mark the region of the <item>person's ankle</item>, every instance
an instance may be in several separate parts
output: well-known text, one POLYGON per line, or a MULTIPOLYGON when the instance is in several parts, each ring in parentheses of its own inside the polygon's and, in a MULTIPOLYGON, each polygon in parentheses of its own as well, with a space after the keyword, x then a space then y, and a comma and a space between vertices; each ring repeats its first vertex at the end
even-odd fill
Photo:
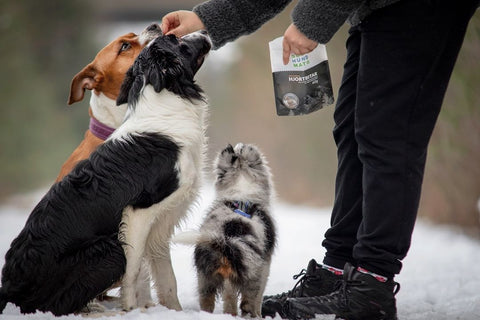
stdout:
POLYGON ((359 267, 356 268, 357 271, 361 273, 370 275, 378 281, 384 283, 388 281, 389 279, 388 277, 372 272, 365 268, 359 266, 359 267))
POLYGON ((333 273, 334 275, 341 276, 343 275, 343 269, 342 269, 327 265, 328 264, 321 264, 322 268, 333 273))

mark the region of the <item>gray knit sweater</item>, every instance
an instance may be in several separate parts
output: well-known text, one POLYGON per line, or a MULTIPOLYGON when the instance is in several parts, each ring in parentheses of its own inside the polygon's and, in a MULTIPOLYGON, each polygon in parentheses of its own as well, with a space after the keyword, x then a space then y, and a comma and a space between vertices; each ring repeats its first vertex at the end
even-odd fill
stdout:
MULTIPOLYGON (((215 49, 219 48, 227 42, 235 40, 239 37, 253 32, 266 22, 282 11, 292 0, 210 0, 194 7, 193 11, 200 17, 210 35, 215 49)), ((297 28, 309 38, 320 43, 327 43, 338 30, 347 20, 352 25, 357 25, 374 10, 393 4, 400 0, 299 0, 292 13, 292 19, 297 28)))

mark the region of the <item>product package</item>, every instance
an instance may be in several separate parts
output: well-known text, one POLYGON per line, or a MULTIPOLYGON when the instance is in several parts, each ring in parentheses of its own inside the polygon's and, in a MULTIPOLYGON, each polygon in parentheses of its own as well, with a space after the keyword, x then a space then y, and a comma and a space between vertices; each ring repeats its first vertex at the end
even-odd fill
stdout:
POLYGON ((312 52, 302 55, 291 54, 289 64, 283 65, 283 37, 279 37, 269 43, 270 55, 273 78, 276 109, 279 116, 296 115, 301 115, 308 114, 334 103, 333 92, 327 56, 325 45, 319 44, 312 52))

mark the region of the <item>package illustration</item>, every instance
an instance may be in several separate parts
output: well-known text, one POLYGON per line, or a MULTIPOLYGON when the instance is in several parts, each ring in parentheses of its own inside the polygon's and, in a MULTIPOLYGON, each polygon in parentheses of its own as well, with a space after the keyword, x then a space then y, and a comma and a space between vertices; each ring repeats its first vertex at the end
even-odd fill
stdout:
POLYGON ((326 49, 324 45, 320 44, 311 52, 303 55, 291 55, 288 65, 283 65, 283 50, 282 45, 283 37, 279 37, 269 43, 270 55, 273 78, 276 109, 279 116, 308 114, 324 107, 324 106, 333 104, 334 100, 326 49))

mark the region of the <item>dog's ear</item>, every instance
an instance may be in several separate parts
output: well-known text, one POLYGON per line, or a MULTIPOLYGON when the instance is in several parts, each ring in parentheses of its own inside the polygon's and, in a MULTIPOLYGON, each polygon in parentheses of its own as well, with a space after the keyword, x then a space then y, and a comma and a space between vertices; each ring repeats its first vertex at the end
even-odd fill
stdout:
POLYGON ((161 67, 155 64, 151 64, 146 74, 146 84, 151 84, 156 92, 160 92, 164 87, 165 89, 165 76, 164 72, 161 67))
POLYGON ((74 103, 83 100, 84 96, 85 89, 91 90, 95 89, 98 83, 99 74, 93 65, 89 64, 83 69, 72 79, 70 92, 68 100, 68 104, 70 105, 74 103))
POLYGON ((125 76, 123 83, 122 83, 120 91, 116 101, 117 106, 128 102, 128 98, 129 92, 133 84, 135 78, 133 74, 133 66, 128 69, 128 70, 125 76))
POLYGON ((136 102, 144 85, 144 77, 142 73, 136 72, 136 68, 138 72, 137 62, 127 71, 127 72, 123 83, 121 87, 119 96, 117 97, 116 104, 119 105, 127 103, 133 105, 135 105, 136 102))
POLYGON ((146 78, 146 85, 151 84, 157 93, 159 92, 167 86, 167 82, 172 82, 171 79, 178 78, 178 75, 173 75, 172 73, 178 63, 178 59, 176 55, 169 50, 155 46, 151 48, 150 53, 150 58, 157 62, 148 65, 148 69, 145 74, 146 78))
POLYGON ((217 168, 224 171, 231 167, 235 167, 238 166, 238 156, 235 152, 234 147, 230 144, 228 144, 221 152, 218 157, 217 160, 217 168))
POLYGON ((223 151, 222 153, 224 152, 233 153, 231 154, 235 153, 234 149, 232 145, 232 144, 229 143, 223 151))

